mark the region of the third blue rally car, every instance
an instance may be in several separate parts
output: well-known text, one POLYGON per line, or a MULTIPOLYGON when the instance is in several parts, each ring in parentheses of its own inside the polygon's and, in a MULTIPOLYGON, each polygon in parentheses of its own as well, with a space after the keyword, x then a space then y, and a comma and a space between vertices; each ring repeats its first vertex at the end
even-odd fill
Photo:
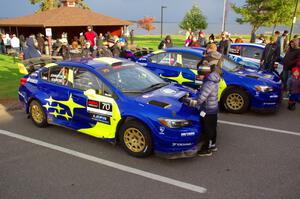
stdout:
MULTIPOLYGON (((279 77, 275 74, 246 68, 234 62, 225 56, 222 70, 223 74, 220 84, 219 95, 219 100, 222 106, 228 111, 234 113, 244 113, 249 107, 260 110, 265 109, 277 109, 280 102, 281 94, 281 82, 279 77)), ((197 48, 199 49, 183 48, 167 48, 169 49, 160 50, 152 53, 139 59, 138 62, 139 63, 152 71, 161 77, 169 81, 173 81, 193 88, 199 87, 200 83, 197 79, 197 65, 203 58, 205 49, 197 48)))
POLYGON ((200 117, 196 110, 185 106, 181 100, 186 96, 195 96, 193 90, 178 84, 166 82, 145 68, 133 62, 126 60, 110 58, 100 58, 96 59, 87 59, 76 61, 64 61, 47 64, 45 66, 36 68, 33 60, 28 63, 27 68, 19 64, 20 72, 26 74, 30 68, 30 72, 21 79, 19 90, 19 99, 35 125, 39 127, 45 127, 49 124, 63 126, 99 138, 112 142, 119 141, 124 149, 131 155, 139 157, 148 156, 153 151, 161 155, 169 157, 185 157, 195 155, 199 147, 199 138, 201 134, 200 117))

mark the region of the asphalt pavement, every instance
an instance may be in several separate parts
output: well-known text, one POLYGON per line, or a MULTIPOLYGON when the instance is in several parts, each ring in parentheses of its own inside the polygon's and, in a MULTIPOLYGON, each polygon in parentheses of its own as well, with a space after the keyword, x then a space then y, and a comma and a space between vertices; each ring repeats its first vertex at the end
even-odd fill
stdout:
POLYGON ((237 115, 226 113, 220 113, 218 129, 218 145, 219 151, 210 157, 199 157, 184 159, 168 160, 153 156, 143 159, 135 158, 128 155, 119 147, 103 141, 62 127, 50 126, 44 129, 35 127, 22 111, 5 112, 0 110, 0 199, 23 198, 62 198, 66 199, 117 198, 132 199, 139 198, 157 198, 218 199, 300 199, 300 104, 297 104, 297 109, 293 112, 286 110, 286 101, 284 101, 280 110, 275 113, 267 113, 251 112, 241 115, 237 115))

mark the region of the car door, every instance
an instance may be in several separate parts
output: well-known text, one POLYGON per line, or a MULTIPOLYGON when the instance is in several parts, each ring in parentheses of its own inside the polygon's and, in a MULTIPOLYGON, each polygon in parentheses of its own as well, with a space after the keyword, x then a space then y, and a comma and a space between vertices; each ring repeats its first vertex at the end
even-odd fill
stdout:
POLYGON ((182 84, 193 88, 198 88, 202 82, 198 81, 196 77, 198 73, 197 72, 197 68, 199 63, 202 59, 202 58, 196 55, 186 53, 182 53, 184 54, 181 54, 182 58, 182 75, 184 80, 182 84))
POLYGON ((105 85, 93 72, 83 68, 74 68, 74 85, 70 92, 73 96, 74 102, 84 106, 84 109, 79 109, 76 113, 72 119, 72 126, 79 131, 90 135, 95 137, 111 139, 116 137, 115 136, 117 125, 121 118, 120 111, 116 101, 116 97, 113 93, 110 88, 105 85))
POLYGON ((72 112, 69 106, 69 101, 72 99, 70 95, 69 90, 72 86, 72 82, 71 78, 72 76, 70 68, 65 66, 55 65, 44 69, 41 73, 41 80, 38 86, 38 90, 42 92, 39 92, 44 94, 40 96, 41 105, 45 108, 47 115, 48 122, 63 126, 70 127, 72 115, 72 112))
POLYGON ((160 52, 162 53, 155 54, 147 59, 149 60, 149 61, 146 67, 162 78, 167 80, 169 81, 173 81, 178 82, 177 78, 180 76, 181 72, 181 66, 180 62, 177 58, 178 53, 160 52))

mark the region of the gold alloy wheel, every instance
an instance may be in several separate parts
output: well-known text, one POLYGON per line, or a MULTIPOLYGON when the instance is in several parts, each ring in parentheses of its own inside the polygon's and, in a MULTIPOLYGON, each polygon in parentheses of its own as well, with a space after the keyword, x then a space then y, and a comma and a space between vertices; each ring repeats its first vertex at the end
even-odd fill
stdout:
POLYGON ((236 93, 233 93, 229 95, 228 96, 226 100, 226 103, 227 107, 233 110, 238 110, 242 109, 242 106, 243 108, 245 101, 244 103, 244 99, 240 94, 236 93))
POLYGON ((36 123, 41 124, 44 118, 43 111, 37 104, 33 104, 31 108, 31 114, 33 119, 36 123))
POLYGON ((127 148, 133 152, 134 152, 138 153, 143 151, 145 149, 146 143, 144 135, 136 128, 128 128, 124 133, 124 141, 127 148))

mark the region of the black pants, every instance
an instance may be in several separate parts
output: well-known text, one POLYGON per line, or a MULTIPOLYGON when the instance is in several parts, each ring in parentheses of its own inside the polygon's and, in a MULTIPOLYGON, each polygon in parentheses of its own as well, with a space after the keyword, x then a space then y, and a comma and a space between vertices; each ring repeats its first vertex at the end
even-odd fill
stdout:
POLYGON ((210 145, 210 140, 214 146, 215 143, 216 145, 217 131, 217 121, 218 117, 217 114, 206 114, 205 117, 202 118, 202 134, 201 141, 203 142, 203 146, 202 146, 201 150, 206 150, 208 149, 210 145))

